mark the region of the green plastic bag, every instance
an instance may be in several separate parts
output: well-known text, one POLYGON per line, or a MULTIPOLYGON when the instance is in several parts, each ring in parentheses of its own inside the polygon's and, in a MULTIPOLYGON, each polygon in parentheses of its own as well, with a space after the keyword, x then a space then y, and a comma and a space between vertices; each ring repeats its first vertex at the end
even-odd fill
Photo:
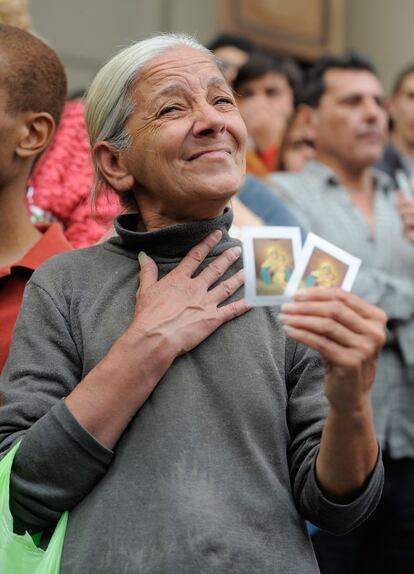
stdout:
POLYGON ((14 457, 20 442, 12 448, 0 462, 0 574, 59 574, 61 556, 68 517, 68 512, 63 513, 56 527, 52 537, 46 550, 37 548, 32 538, 27 532, 23 535, 13 534, 13 521, 9 506, 9 488, 11 469, 14 457))

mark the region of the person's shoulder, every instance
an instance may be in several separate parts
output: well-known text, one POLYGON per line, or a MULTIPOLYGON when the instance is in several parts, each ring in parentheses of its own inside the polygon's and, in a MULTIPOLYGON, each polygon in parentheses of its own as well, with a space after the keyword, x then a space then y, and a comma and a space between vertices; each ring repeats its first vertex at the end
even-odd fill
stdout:
POLYGON ((304 176, 304 170, 299 172, 272 172, 269 176, 269 181, 275 184, 289 188, 293 187, 299 184, 303 180, 304 176))
POLYGON ((274 172, 269 175, 269 184, 274 191, 280 195, 292 195, 305 194, 306 190, 309 186, 309 176, 308 171, 306 168, 302 171, 298 172, 274 172))
POLYGON ((315 177, 319 178, 320 176, 319 171, 324 169, 323 166, 313 161, 308 161, 304 168, 300 171, 275 171, 269 175, 269 180, 275 185, 289 189, 287 190, 300 188, 302 189, 304 182, 308 182, 315 180, 315 177))
POLYGON ((107 258, 107 252, 103 244, 99 244, 92 247, 70 250, 59 253, 50 257, 37 268, 32 275, 30 282, 46 289, 55 288, 68 282, 81 281, 96 274, 101 273, 102 262, 107 258))
POLYGON ((80 265, 93 259, 101 253, 103 249, 103 244, 98 244, 90 247, 75 249, 69 249, 56 254, 47 259, 41 266, 44 269, 49 267, 52 268, 57 265, 62 266, 80 265))
POLYGON ((325 202, 325 192, 329 190, 333 184, 338 185, 338 178, 334 171, 328 166, 321 162, 316 160, 309 160, 302 171, 298 172, 283 172, 271 174, 270 180, 274 191, 286 199, 296 202, 311 204, 325 202))
POLYGON ((279 205, 281 201, 274 192, 272 188, 272 181, 269 179, 263 180, 251 174, 247 174, 243 185, 238 194, 239 199, 249 207, 255 204, 259 201, 268 203, 269 202, 279 205))

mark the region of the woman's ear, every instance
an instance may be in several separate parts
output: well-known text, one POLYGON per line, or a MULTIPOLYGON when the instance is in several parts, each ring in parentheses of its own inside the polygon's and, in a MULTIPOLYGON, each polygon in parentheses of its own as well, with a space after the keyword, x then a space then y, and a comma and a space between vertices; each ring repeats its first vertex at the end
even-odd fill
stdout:
POLYGON ((54 119, 49 113, 43 112, 38 113, 34 112, 28 112, 23 115, 20 132, 15 151, 16 155, 21 158, 33 158, 39 155, 50 143, 55 132, 56 126, 54 119))
POLYGON ((134 178, 129 172, 123 160, 122 153, 114 149, 112 145, 105 141, 100 141, 95 144, 93 148, 93 153, 97 166, 104 177, 108 182, 116 191, 121 193, 131 190, 134 185, 134 178))

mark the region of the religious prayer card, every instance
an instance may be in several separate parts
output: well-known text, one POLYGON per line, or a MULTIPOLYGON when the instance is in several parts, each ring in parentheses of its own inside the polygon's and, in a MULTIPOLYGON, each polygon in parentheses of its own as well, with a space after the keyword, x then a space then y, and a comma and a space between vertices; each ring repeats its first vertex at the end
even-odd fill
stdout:
POLYGON ((286 301, 286 289, 293 272, 298 263, 301 250, 301 236, 299 227, 283 227, 260 226, 256 227, 242 227, 243 256, 245 275, 245 297, 248 304, 252 306, 260 306, 277 305, 286 301))
POLYGON ((285 291, 286 297, 292 297, 296 290, 311 287, 327 288, 332 287, 339 287, 349 292, 351 289, 361 264, 361 260, 318 236, 310 232, 307 237, 299 259, 295 268, 292 273, 285 291))

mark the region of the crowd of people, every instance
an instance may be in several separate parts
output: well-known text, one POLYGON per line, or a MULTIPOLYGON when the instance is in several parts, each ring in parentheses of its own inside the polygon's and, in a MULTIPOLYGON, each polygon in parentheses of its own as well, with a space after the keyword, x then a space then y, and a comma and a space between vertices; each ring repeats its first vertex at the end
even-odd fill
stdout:
MULTIPOLYGON (((400 72, 388 100, 372 62, 356 52, 323 57, 304 70, 290 58, 264 53, 248 39, 223 33, 206 47, 184 34, 162 34, 136 43, 118 53, 99 71, 83 99, 67 100, 66 72, 54 50, 30 31, 30 19, 19 11, 19 19, 0 24, 0 333, 0 458, 20 440, 10 479, 10 505, 16 533, 43 531, 44 547, 63 511, 70 510, 60 573, 256 574, 381 574, 414 572, 414 104, 414 64, 400 72), (304 240, 310 230, 363 260, 351 294, 336 288, 306 288, 281 307, 249 307, 243 298, 244 279, 238 235, 244 225, 299 226, 304 240)), ((279 255, 269 252, 261 272, 264 278, 279 255)))

